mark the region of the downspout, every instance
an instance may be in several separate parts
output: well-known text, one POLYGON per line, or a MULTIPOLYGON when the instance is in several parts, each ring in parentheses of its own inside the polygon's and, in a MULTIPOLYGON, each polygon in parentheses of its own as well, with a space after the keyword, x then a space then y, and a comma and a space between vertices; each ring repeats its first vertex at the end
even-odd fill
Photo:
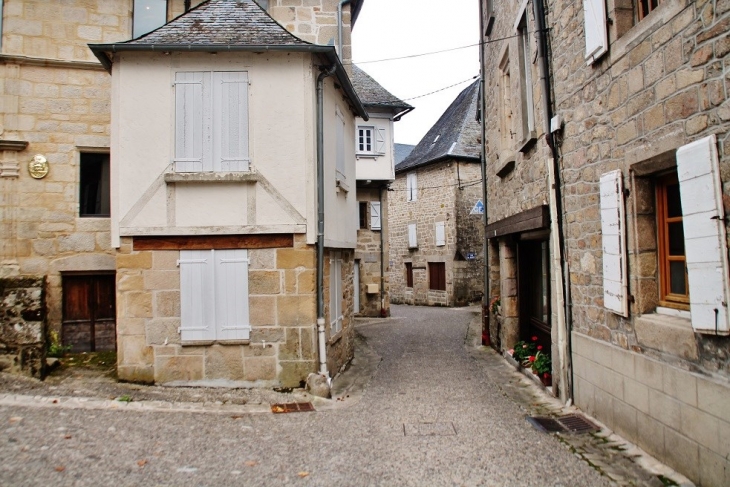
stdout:
POLYGON ((387 317, 387 313, 385 309, 385 295, 384 286, 385 282, 384 273, 384 260, 385 256, 384 247, 384 234, 385 230, 384 226, 386 221, 383 217, 383 185, 379 189, 379 197, 381 225, 380 234, 380 299, 381 305, 380 314, 383 318, 387 317))
POLYGON ((553 243, 553 269, 560 269, 561 279, 556 279, 557 289, 556 298, 557 302, 556 311, 558 326, 558 350, 560 361, 560 381, 564 395, 560 398, 572 403, 573 397, 573 388, 570 337, 572 326, 571 320, 569 268, 566 258, 566 252, 563 223, 562 186, 560 178, 559 155, 554 136, 550 129, 550 121, 553 115, 549 75, 549 62, 547 56, 547 47, 544 4, 543 0, 534 0, 533 5, 535 18, 537 25, 536 29, 540 74, 544 94, 542 98, 544 114, 543 121, 543 127, 547 143, 551 150, 552 160, 548 167, 550 195, 551 236, 553 243))
POLYGON ((324 259, 324 226, 325 222, 324 213, 324 104, 323 96, 324 79, 334 74, 336 69, 335 64, 329 68, 322 71, 317 78, 316 92, 317 100, 317 121, 317 202, 318 222, 317 245, 317 273, 316 277, 317 291, 317 318, 319 361, 319 373, 330 379, 327 367, 327 355, 323 287, 324 259))
POLYGON ((338 48, 337 52, 340 58, 341 62, 343 61, 343 28, 342 11, 343 5, 350 4, 352 0, 341 0, 338 4, 337 14, 338 34, 338 48))
MULTIPOLYGON (((486 227, 488 219, 487 182, 486 159, 486 141, 485 134, 486 130, 485 95, 485 68, 484 49, 487 43, 482 43, 479 48, 480 66, 480 97, 479 101, 480 105, 481 141, 480 160, 482 183, 482 199, 484 207, 484 212, 482 219, 484 230, 483 253, 484 289, 482 301, 482 345, 487 346, 491 344, 490 334, 489 311, 490 291, 488 247, 489 249, 486 227)), ((483 41, 484 31, 484 7, 483 2, 479 1, 480 27, 480 41, 483 41)))

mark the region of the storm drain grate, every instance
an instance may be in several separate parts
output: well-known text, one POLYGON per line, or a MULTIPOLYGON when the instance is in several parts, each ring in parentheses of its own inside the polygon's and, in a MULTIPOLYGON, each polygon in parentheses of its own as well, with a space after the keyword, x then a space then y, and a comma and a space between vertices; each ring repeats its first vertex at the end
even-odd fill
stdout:
POLYGON ((433 423, 420 423, 410 424, 408 423, 404 424, 404 436, 453 436, 457 434, 456 430, 452 422, 447 422, 443 423, 435 422, 433 423))
POLYGON ((597 431, 601 429, 581 415, 574 414, 564 416, 555 418, 541 417, 527 417, 527 420, 537 429, 547 433, 559 432, 564 433, 572 433, 577 434, 597 431))
POLYGON ((302 402, 298 403, 294 403, 272 404, 271 409, 273 413, 278 414, 297 412, 311 412, 315 410, 311 402, 302 402))

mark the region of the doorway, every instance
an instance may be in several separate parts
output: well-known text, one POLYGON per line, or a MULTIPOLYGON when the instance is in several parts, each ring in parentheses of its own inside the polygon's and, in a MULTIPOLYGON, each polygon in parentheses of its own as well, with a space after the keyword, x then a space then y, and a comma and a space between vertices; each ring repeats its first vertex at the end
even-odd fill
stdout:
POLYGON ((533 341, 533 337, 537 337, 537 342, 545 347, 545 353, 549 353, 551 342, 550 295, 549 250, 549 244, 547 240, 526 240, 518 243, 519 287, 519 305, 520 339, 529 342, 533 341))
POLYGON ((62 343, 66 346, 71 346, 71 352, 116 351, 116 305, 115 276, 113 272, 103 274, 63 274, 62 279, 63 305, 62 334, 62 343))

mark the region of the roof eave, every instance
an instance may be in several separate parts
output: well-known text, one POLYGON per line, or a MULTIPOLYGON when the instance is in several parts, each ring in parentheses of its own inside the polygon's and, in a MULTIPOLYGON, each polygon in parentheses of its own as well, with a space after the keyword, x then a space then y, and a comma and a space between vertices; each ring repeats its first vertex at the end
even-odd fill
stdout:
POLYGON ((479 156, 475 156, 452 154, 444 154, 435 158, 406 167, 398 168, 397 165, 394 169, 395 174, 397 174, 445 161, 450 160, 455 160, 469 162, 481 162, 481 158, 479 156))
POLYGON ((127 52, 253 52, 261 53, 268 52, 304 52, 324 55, 330 63, 336 66, 335 75, 346 94, 351 101, 356 114, 365 120, 369 119, 367 112, 356 93, 348 76, 336 53, 334 46, 329 46, 312 44, 292 45, 235 45, 219 44, 204 45, 154 44, 137 44, 115 43, 113 44, 89 44, 88 46, 99 60, 104 68, 111 74, 112 60, 108 53, 127 52))

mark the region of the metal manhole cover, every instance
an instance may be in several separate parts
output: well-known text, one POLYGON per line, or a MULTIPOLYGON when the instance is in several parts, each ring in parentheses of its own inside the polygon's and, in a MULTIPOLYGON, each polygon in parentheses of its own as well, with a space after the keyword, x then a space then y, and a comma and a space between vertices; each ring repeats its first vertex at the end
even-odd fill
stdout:
POLYGON ((271 409, 273 413, 278 414, 297 412, 310 412, 315 410, 311 402, 303 402, 299 403, 272 404, 271 409))
POLYGON ((445 423, 426 423, 404 424, 404 436, 453 436, 457 434, 454 426, 450 421, 445 423))
POLYGON ((559 432, 580 434, 600 430, 597 426, 582 416, 577 414, 573 414, 555 418, 541 417, 527 417, 527 420, 538 430, 548 433, 559 432))

